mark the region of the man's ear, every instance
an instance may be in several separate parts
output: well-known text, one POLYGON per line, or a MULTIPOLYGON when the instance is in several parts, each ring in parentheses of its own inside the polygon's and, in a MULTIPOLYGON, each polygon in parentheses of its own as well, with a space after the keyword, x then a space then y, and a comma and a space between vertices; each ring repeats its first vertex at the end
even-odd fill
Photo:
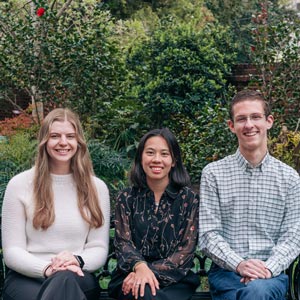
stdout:
POLYGON ((228 121, 227 119, 227 124, 232 133, 236 134, 235 133, 235 130, 233 121, 229 119, 228 121))
POLYGON ((272 128, 274 121, 274 117, 271 115, 269 115, 266 120, 267 120, 268 126, 267 127, 268 129, 272 128))

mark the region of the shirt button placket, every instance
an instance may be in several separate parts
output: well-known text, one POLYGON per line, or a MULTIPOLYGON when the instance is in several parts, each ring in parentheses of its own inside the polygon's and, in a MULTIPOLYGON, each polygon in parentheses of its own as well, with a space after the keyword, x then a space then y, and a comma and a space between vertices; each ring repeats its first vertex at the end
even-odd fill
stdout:
POLYGON ((249 208, 248 223, 249 229, 248 227, 249 237, 249 255, 252 256, 256 251, 256 238, 255 240, 256 232, 256 215, 257 211, 258 191, 257 193, 258 187, 257 181, 258 179, 258 169, 254 168, 251 168, 250 174, 249 187, 249 208))

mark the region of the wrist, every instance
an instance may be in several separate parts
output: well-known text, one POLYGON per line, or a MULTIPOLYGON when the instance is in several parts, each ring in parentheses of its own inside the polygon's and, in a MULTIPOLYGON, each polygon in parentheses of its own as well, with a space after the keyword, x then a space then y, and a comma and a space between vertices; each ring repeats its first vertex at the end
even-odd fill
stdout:
POLYGON ((266 277, 269 278, 273 278, 273 275, 272 271, 268 268, 266 268, 269 273, 270 277, 266 277))
POLYGON ((74 255, 74 256, 76 259, 78 263, 78 266, 82 269, 85 263, 84 262, 84 261, 81 256, 77 255, 74 255))
POLYGON ((138 266, 142 264, 146 264, 146 262, 144 261, 138 261, 134 266, 133 268, 133 272, 136 272, 138 266))
POLYGON ((239 274, 241 274, 240 268, 242 263, 245 261, 243 260, 237 265, 236 270, 236 272, 239 274))
POLYGON ((51 275, 50 270, 52 267, 52 266, 53 265, 49 264, 44 268, 43 272, 43 276, 46 278, 50 276, 51 275))

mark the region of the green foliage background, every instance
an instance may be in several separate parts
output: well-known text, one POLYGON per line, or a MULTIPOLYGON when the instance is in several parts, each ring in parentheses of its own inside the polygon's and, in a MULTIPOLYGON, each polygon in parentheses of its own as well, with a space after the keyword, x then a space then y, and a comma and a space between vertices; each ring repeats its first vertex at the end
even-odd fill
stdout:
MULTIPOLYGON (((17 109, 22 109, 15 103, 16 95, 21 91, 32 99, 33 105, 42 101, 46 113, 57 106, 68 106, 80 114, 90 146, 96 174, 106 180, 114 193, 127 183, 127 175, 138 141, 147 130, 157 127, 168 126, 176 135, 180 143, 185 163, 194 183, 198 183, 202 168, 208 163, 235 151, 237 146, 235 138, 228 130, 226 123, 228 102, 236 90, 229 82, 233 67, 240 62, 253 63, 259 72, 253 79, 252 87, 261 88, 274 107, 277 123, 269 135, 275 155, 279 150, 275 147, 281 143, 278 136, 284 125, 297 133, 300 116, 298 82, 300 77, 299 62, 299 21, 292 13, 288 13, 275 1, 263 3, 255 0, 243 2, 235 1, 203 0, 109 1, 50 1, 45 0, 23 1, 8 0, 0 3, 0 104, 13 103, 17 109), (43 6, 46 10, 44 16, 38 17, 35 10, 43 6)), ((34 154, 31 146, 32 140, 21 134, 16 136, 22 146, 11 140, 2 147, 22 148, 21 159, 9 155, 12 149, 2 153, 9 158, 0 161, 18 172, 23 161, 34 154)), ((297 145, 286 147, 290 155, 281 157, 297 169, 294 149, 297 145)))
POLYGON ((52 6, 46 1, 35 1, 34 7, 45 7, 46 11, 42 17, 36 17, 35 11, 31 12, 28 4, 16 10, 15 6, 10 1, 0 4, 0 23, 1 27, 0 42, 0 98, 2 102, 7 101, 13 102, 16 91, 21 90, 36 102, 41 101, 47 105, 46 110, 58 106, 68 106, 79 112, 84 122, 88 117, 95 127, 99 127, 98 120, 109 120, 109 105, 121 92, 124 71, 115 39, 115 26, 108 11, 104 11, 101 5, 76 1, 64 11, 63 15, 59 16, 61 7, 52 6))
MULTIPOLYGON (((237 146, 236 139, 227 128, 228 103, 237 89, 228 82, 234 66, 239 63, 246 63, 256 66, 257 73, 251 75, 250 88, 261 89, 273 107, 276 122, 270 132, 269 147, 271 153, 300 172, 300 100, 300 56, 299 49, 300 39, 299 18, 293 13, 280 5, 279 1, 239 0, 101 0, 66 1, 58 0, 8 0, 0 2, 0 106, 9 104, 22 111, 15 98, 22 92, 32 100, 33 110, 38 103, 43 103, 45 113, 56 107, 70 107, 80 115, 86 135, 96 176, 103 179, 109 186, 112 204, 118 191, 128 184, 127 175, 139 140, 145 132, 156 127, 168 126, 175 134, 181 146, 184 162, 190 174, 193 184, 198 186, 202 169, 207 164, 234 152, 237 146), (37 7, 45 7, 45 14, 39 18, 36 14, 37 7)), ((0 139, 0 208, 7 183, 11 177, 33 165, 36 148, 35 134, 39 125, 35 125, 30 128, 0 139)))

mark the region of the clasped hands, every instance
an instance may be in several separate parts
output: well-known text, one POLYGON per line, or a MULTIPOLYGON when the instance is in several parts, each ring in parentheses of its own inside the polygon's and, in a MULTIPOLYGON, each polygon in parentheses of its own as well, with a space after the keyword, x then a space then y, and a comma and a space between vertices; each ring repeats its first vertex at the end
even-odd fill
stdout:
POLYGON ((133 296, 138 300, 139 294, 142 298, 144 296, 146 283, 147 284, 149 284, 152 294, 154 297, 156 294, 156 290, 159 289, 159 283, 154 274, 151 270, 147 265, 146 263, 139 263, 135 268, 134 272, 129 273, 128 276, 124 279, 122 287, 122 291, 124 295, 126 295, 130 293, 131 290, 133 296))
POLYGON ((66 250, 59 253, 51 259, 51 263, 46 269, 44 275, 47 277, 59 271, 68 270, 73 272, 80 276, 84 276, 84 275, 75 256, 70 252, 66 250))
POLYGON ((258 279, 262 279, 271 278, 272 274, 270 270, 266 267, 265 262, 262 261, 258 259, 249 259, 241 262, 238 266, 236 270, 242 277, 241 282, 246 284, 253 280, 258 279))

